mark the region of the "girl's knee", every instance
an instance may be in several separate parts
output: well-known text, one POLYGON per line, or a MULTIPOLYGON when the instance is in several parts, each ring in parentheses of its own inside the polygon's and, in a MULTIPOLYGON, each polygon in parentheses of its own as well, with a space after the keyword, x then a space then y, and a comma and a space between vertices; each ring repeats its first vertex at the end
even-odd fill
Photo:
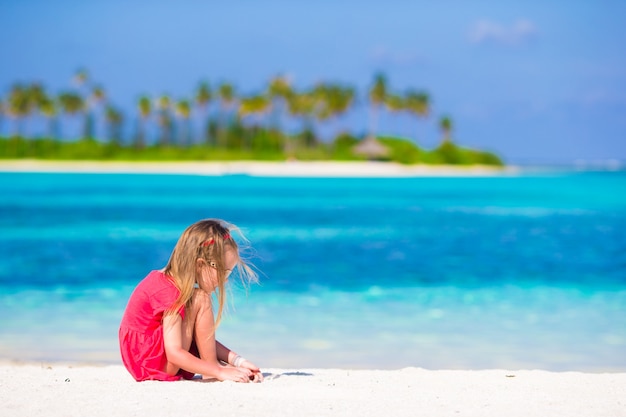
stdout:
POLYGON ((212 308, 211 301, 212 303, 211 296, 206 292, 201 289, 197 288, 193 292, 190 305, 192 310, 199 311, 206 308, 212 308))
POLYGON ((203 317, 207 316, 207 314, 212 312, 211 295, 200 289, 194 289, 191 299, 186 309, 185 316, 183 319, 183 337, 187 350, 193 339, 194 330, 203 317))

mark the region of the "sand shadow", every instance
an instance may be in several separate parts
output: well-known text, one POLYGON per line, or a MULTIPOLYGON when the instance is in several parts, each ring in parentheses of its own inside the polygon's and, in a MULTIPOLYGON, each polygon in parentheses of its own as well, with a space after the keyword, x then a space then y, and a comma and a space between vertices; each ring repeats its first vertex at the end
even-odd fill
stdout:
MULTIPOLYGON (((309 377, 315 375, 312 373, 296 371, 286 372, 278 374, 275 374, 267 372, 262 372, 263 377, 264 381, 273 380, 286 376, 292 376, 309 377)), ((196 374, 191 380, 195 382, 210 383, 219 382, 219 379, 211 378, 203 379, 201 375, 196 374)))
POLYGON ((280 374, 264 373, 263 374, 264 380, 266 381, 270 380, 274 380, 284 376, 304 376, 308 377, 310 376, 314 376, 314 374, 305 372, 296 371, 294 372, 285 372, 280 374))

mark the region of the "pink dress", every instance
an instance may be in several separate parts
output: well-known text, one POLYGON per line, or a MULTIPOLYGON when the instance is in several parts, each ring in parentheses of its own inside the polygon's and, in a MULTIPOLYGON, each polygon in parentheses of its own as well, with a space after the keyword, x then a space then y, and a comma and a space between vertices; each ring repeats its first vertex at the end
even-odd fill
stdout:
MULTIPOLYGON (((194 376, 182 370, 178 375, 173 376, 164 372, 167 362, 164 345, 163 334, 163 314, 175 301, 179 295, 179 291, 168 277, 160 271, 152 271, 137 285, 130 298, 122 319, 119 331, 119 341, 122 360, 126 368, 137 381, 152 380, 171 381, 178 380, 182 377, 189 378, 194 376)), ((184 318, 185 311, 183 306, 178 312, 184 318)))

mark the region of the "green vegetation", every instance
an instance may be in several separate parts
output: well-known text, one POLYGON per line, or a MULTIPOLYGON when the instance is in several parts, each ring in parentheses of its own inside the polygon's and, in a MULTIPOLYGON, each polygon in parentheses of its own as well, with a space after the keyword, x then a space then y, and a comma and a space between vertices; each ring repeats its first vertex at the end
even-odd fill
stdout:
POLYGON ((418 137, 414 140, 377 135, 377 119, 382 111, 405 112, 415 117, 417 123, 426 123, 431 116, 430 99, 428 93, 410 90, 403 94, 390 93, 385 76, 377 74, 366 98, 371 108, 370 133, 358 137, 341 128, 341 116, 350 110, 356 99, 356 91, 351 87, 339 84, 319 83, 310 89, 297 91, 285 77, 274 77, 263 92, 250 95, 239 95, 233 85, 225 82, 212 89, 208 82, 201 82, 191 98, 174 99, 167 95, 152 97, 142 94, 137 100, 134 115, 129 117, 113 104, 101 86, 91 85, 88 73, 82 69, 74 77, 76 88, 51 96, 41 84, 14 84, 6 98, 0 97, 0 132, 10 124, 14 127, 12 135, 0 139, 0 159, 24 158, 75 160, 210 160, 214 161, 235 160, 369 160, 394 161, 406 164, 472 164, 503 165, 495 154, 459 147, 452 140, 453 123, 449 116, 439 116, 438 125, 443 137, 438 147, 428 150, 420 147, 418 137), (69 124, 82 124, 81 137, 71 140, 62 132, 69 124), (317 132, 331 128, 339 133, 324 142, 317 132), (46 130, 35 135, 24 134, 33 125, 42 126, 45 120, 46 130), (105 134, 95 138, 98 124, 105 134))
MULTIPOLYGON (((11 159, 84 160, 151 161, 227 161, 246 160, 279 161, 285 160, 285 155, 279 148, 277 137, 273 144, 271 132, 257 133, 256 139, 266 138, 267 148, 261 146, 254 149, 230 149, 210 148, 205 145, 194 145, 186 147, 153 145, 139 149, 131 146, 122 146, 116 143, 105 143, 90 139, 84 139, 74 142, 62 142, 50 139, 37 139, 29 140, 17 137, 0 139, 0 159, 11 159)), ((388 137, 380 138, 380 142, 390 149, 389 155, 385 157, 370 158, 355 155, 351 148, 360 142, 357 138, 342 134, 331 144, 320 144, 312 148, 300 147, 293 153, 292 158, 304 161, 322 160, 355 161, 374 159, 381 161, 392 161, 404 164, 447 164, 470 165, 476 164, 501 166, 502 162, 495 154, 459 147, 449 141, 432 150, 421 149, 408 140, 388 137)))

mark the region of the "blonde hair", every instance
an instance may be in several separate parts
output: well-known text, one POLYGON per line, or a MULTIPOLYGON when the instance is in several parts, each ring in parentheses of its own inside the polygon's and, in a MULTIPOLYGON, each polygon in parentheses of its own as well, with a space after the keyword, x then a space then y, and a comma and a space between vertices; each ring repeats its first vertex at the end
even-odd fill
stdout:
POLYGON ((219 325, 226 300, 226 283, 228 276, 224 262, 224 255, 226 250, 234 250, 237 255, 237 263, 235 268, 243 282, 247 284, 258 281, 257 275, 248 263, 241 259, 237 242, 233 239, 232 232, 236 232, 241 241, 247 244, 247 240, 239 228, 222 220, 216 219, 206 219, 197 222, 188 227, 181 235, 164 270, 165 274, 171 278, 180 292, 179 296, 172 306, 166 310, 165 315, 176 314, 181 307, 188 305, 192 297, 195 285, 198 281, 196 259, 203 259, 207 264, 213 263, 217 271, 218 283, 216 290, 218 301, 218 306, 215 327, 219 325))

